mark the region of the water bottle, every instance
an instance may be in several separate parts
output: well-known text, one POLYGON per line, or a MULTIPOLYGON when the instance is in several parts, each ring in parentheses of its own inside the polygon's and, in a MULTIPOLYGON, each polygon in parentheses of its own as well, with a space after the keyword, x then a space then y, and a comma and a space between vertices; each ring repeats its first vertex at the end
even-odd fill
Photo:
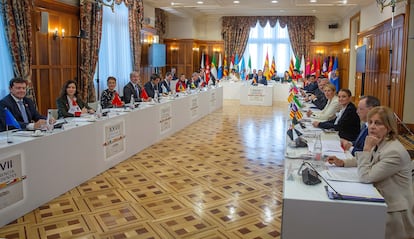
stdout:
POLYGON ((135 95, 131 94, 130 104, 130 108, 133 109, 135 108, 135 101, 134 96, 135 95))
POLYGON ((159 103, 158 90, 154 90, 154 101, 155 103, 159 103))
POLYGON ((52 110, 49 109, 48 111, 46 123, 46 132, 48 133, 52 133, 53 129, 54 129, 54 125, 51 122, 52 118, 53 118, 52 114, 52 110))
POLYGON ((102 107, 100 103, 98 103, 97 108, 95 114, 96 112, 96 118, 98 118, 98 119, 102 117, 102 107))
POLYGON ((323 169, 324 165, 324 163, 322 159, 322 146, 321 137, 322 136, 318 135, 315 140, 313 151, 314 156, 315 166, 321 169, 323 169))

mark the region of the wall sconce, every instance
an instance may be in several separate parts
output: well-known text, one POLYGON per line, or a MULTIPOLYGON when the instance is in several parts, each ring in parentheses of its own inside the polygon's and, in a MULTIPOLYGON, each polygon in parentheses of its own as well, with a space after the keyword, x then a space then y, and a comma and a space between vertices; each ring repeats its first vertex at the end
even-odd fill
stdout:
POLYGON ((348 54, 350 51, 350 49, 348 48, 343 48, 343 52, 344 54, 348 54))
POLYGON ((195 51, 199 51, 199 48, 197 47, 193 47, 192 50, 195 51))
POLYGON ((324 51, 320 49, 318 49, 317 51, 316 49, 316 54, 320 56, 323 55, 324 51))
POLYGON ((213 52, 218 53, 219 53, 221 49, 219 48, 213 48, 213 52))
POLYGON ((176 46, 171 46, 170 49, 172 51, 177 51, 180 49, 176 46))
MULTIPOLYGON (((59 33, 57 28, 55 28, 55 30, 53 32, 53 40, 57 40, 55 39, 59 38, 59 33)), ((65 31, 63 28, 61 31, 61 36, 63 39, 65 35, 65 31)))

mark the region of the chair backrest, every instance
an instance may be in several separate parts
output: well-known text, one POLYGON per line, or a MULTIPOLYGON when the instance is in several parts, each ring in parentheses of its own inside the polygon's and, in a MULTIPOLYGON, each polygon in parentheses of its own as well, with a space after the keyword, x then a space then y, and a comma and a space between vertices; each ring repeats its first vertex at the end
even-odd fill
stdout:
POLYGON ((88 103, 89 108, 90 107, 96 111, 98 104, 100 104, 100 102, 98 101, 94 102, 92 102, 88 103))

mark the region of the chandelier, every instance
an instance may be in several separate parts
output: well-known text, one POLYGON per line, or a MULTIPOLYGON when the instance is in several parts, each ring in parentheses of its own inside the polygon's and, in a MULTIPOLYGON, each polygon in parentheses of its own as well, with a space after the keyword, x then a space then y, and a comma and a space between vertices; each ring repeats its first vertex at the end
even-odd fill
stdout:
POLYGON ((111 9, 113 13, 114 11, 115 1, 117 0, 80 0, 80 5, 82 5, 89 2, 90 3, 96 4, 100 7, 104 6, 112 8, 111 9))
POLYGON ((407 0, 376 0, 377 5, 381 8, 381 12, 383 12, 383 9, 390 6, 394 9, 396 4, 400 2, 404 2, 407 0))

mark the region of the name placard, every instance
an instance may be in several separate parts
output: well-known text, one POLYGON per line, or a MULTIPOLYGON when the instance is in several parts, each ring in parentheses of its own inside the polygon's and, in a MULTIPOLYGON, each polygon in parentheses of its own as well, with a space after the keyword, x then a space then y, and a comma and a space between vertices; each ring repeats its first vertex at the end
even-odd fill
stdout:
POLYGON ((0 159, 0 209, 2 209, 16 203, 24 198, 23 189, 23 185, 22 181, 27 178, 22 173, 22 169, 21 154, 14 155, 3 158, 0 159))
POLYGON ((125 121, 121 121, 115 122, 111 122, 111 124, 108 124, 104 126, 104 138, 105 136, 103 147, 104 145, 105 159, 107 160, 116 155, 125 151, 125 121))

